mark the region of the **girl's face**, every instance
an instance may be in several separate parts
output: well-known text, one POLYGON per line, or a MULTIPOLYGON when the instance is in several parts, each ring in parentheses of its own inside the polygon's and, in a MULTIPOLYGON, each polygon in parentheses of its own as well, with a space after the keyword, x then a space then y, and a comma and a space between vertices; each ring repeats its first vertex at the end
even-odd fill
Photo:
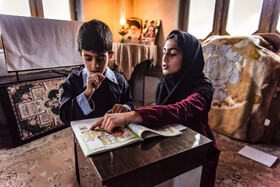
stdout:
POLYGON ((168 39, 165 44, 163 50, 162 69, 164 75, 170 75, 176 73, 181 70, 182 65, 182 61, 183 55, 181 50, 177 44, 177 41, 173 38, 169 39, 168 39))

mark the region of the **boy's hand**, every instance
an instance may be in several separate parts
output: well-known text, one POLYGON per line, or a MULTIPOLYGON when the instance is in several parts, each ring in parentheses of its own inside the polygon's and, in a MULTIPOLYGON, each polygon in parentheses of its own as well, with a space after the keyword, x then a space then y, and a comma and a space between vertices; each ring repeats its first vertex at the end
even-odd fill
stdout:
POLYGON ((113 109, 111 109, 106 113, 119 113, 128 112, 129 111, 128 108, 120 104, 116 104, 111 108, 113 109))
POLYGON ((105 79, 105 76, 103 74, 99 73, 95 73, 90 75, 89 75, 87 79, 87 87, 85 91, 85 94, 88 99, 89 99, 96 89, 98 89, 98 88, 105 79))
POLYGON ((90 75, 89 75, 87 79, 87 87, 91 89, 92 89, 92 88, 96 90, 101 84, 104 81, 105 77, 103 74, 99 73, 95 73, 90 75))

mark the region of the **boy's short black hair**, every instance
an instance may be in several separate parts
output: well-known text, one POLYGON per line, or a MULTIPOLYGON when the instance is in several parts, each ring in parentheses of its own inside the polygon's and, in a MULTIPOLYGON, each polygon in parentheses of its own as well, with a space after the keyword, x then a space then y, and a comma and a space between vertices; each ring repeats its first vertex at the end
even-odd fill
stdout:
POLYGON ((111 31, 107 25, 103 22, 99 20, 94 19, 92 20, 84 23, 79 29, 77 38, 78 48, 78 49, 81 53, 82 49, 89 51, 98 53, 103 52, 107 52, 111 53, 112 51, 113 40, 113 36, 111 31))

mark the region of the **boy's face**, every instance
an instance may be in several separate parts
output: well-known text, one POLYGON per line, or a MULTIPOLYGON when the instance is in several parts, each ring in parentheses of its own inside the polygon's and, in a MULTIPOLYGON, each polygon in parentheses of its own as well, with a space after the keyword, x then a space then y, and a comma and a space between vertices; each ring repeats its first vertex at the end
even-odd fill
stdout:
POLYGON ((80 53, 81 56, 86 67, 90 74, 99 73, 104 73, 108 65, 109 60, 113 55, 113 53, 109 54, 108 52, 104 52, 98 53, 93 52, 82 49, 82 50, 80 53))

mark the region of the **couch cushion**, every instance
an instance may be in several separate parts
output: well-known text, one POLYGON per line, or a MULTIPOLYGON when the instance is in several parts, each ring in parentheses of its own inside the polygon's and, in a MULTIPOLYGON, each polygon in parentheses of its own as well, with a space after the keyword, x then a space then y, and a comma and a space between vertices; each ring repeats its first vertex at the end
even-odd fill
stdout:
POLYGON ((272 137, 280 121, 280 111, 275 107, 280 105, 280 57, 261 45, 267 45, 268 42, 259 36, 241 37, 217 36, 212 36, 202 42, 205 60, 205 65, 204 69, 205 75, 211 79, 215 90, 211 109, 209 113, 209 123, 212 129, 234 138, 250 142, 269 141, 272 137))

